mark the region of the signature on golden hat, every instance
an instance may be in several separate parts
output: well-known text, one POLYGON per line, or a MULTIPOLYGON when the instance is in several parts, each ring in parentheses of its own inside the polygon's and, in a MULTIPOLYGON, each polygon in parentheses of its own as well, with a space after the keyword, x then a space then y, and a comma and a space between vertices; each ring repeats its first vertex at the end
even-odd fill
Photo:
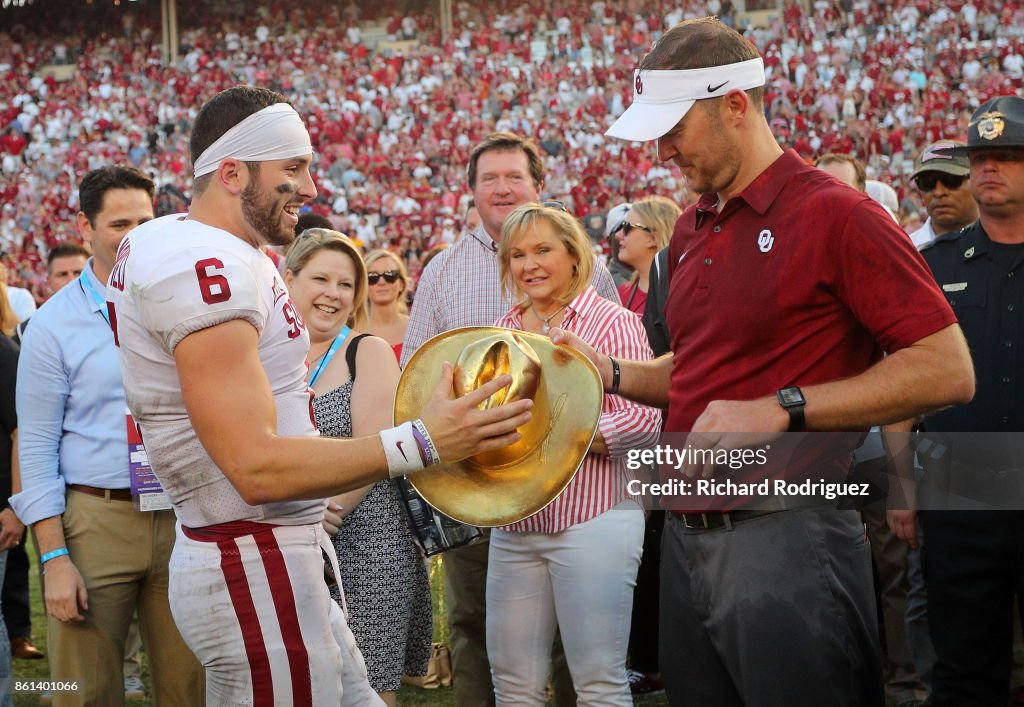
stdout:
POLYGON ((443 361, 454 365, 454 395, 461 397, 502 374, 510 374, 514 382, 481 404, 482 409, 530 397, 534 402, 532 420, 518 429, 523 438, 508 447, 480 454, 457 463, 441 464, 408 476, 409 481, 429 504, 455 520, 482 527, 493 527, 513 523, 539 512, 558 496, 571 481, 589 449, 597 429, 603 397, 600 375, 586 356, 567 346, 555 346, 547 336, 493 327, 468 327, 455 329, 432 338, 420 347, 403 370, 396 395, 394 421, 396 425, 418 417, 439 379, 443 361))

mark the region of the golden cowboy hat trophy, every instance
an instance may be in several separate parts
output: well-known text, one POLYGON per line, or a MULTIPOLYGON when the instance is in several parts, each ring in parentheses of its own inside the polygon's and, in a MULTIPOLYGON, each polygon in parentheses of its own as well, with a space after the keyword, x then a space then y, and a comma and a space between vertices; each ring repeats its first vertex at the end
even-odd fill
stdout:
POLYGON ((457 463, 441 464, 409 476, 408 481, 431 506, 459 522, 482 527, 493 527, 513 523, 539 512, 558 496, 571 481, 589 449, 597 429, 604 391, 596 367, 583 355, 568 346, 555 346, 547 336, 493 327, 458 328, 432 338, 417 350, 403 371, 396 394, 394 419, 395 425, 417 418, 437 382, 444 361, 454 365, 454 395, 461 397, 501 374, 510 374, 514 382, 481 404, 486 408, 525 398, 534 400, 532 421, 519 428, 522 438, 508 447, 480 454, 457 463))

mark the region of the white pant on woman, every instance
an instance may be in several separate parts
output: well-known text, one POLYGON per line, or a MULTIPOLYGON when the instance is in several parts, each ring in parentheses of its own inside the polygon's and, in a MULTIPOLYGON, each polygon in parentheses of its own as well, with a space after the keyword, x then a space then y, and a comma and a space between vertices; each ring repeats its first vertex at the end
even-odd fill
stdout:
POLYGON ((492 531, 487 582, 487 648, 491 663, 497 706, 543 705, 554 635, 558 627, 580 706, 632 706, 625 666, 634 588, 641 557, 645 516, 633 501, 628 501, 590 520, 554 534, 492 531))

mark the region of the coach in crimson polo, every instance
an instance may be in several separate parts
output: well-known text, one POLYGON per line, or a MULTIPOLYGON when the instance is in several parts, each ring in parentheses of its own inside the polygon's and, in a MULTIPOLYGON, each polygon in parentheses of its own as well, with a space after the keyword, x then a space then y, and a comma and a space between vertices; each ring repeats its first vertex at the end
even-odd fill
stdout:
MULTIPOLYGON (((788 430, 863 430, 972 398, 974 385, 970 356, 954 316, 908 238, 878 205, 779 147, 763 114, 764 67, 752 43, 711 17, 683 22, 666 33, 641 63, 634 80, 634 102, 607 134, 632 141, 657 141, 659 159, 676 163, 701 200, 682 214, 670 245, 667 315, 674 353, 649 362, 616 362, 589 352, 609 389, 648 404, 668 407, 666 430, 703 449, 766 445, 788 430)), ((661 668, 671 703, 724 707, 850 705, 874 707, 884 702, 869 550, 857 511, 818 507, 790 510, 772 498, 767 508, 734 510, 728 499, 703 513, 669 513, 662 549, 661 668)), ((839 449, 818 451, 776 472, 815 479, 848 469, 851 455, 839 449)), ((684 467, 684 473, 724 476, 728 469, 684 467)), ((585 350, 585 345, 568 335, 555 336, 585 350)), ((748 482, 757 468, 733 477, 748 482)))

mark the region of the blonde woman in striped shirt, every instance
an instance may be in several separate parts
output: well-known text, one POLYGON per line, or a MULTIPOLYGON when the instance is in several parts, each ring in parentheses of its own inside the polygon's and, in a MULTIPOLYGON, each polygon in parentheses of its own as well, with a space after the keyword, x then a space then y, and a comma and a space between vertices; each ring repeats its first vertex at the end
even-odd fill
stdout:
MULTIPOLYGON (((654 445, 660 429, 660 415, 657 410, 606 394, 595 440, 577 475, 561 495, 545 509, 530 518, 492 532, 487 585, 487 646, 491 661, 497 705, 542 705, 555 627, 560 629, 579 705, 632 705, 625 667, 633 591, 642 550, 644 515, 626 491, 630 476, 622 460, 629 449, 654 445)), ((498 255, 502 286, 517 305, 495 325, 547 335, 554 326, 573 332, 600 352, 616 357, 648 359, 653 357, 642 325, 634 313, 599 296, 590 284, 594 265, 592 248, 579 222, 555 204, 519 206, 504 222, 498 255)))

